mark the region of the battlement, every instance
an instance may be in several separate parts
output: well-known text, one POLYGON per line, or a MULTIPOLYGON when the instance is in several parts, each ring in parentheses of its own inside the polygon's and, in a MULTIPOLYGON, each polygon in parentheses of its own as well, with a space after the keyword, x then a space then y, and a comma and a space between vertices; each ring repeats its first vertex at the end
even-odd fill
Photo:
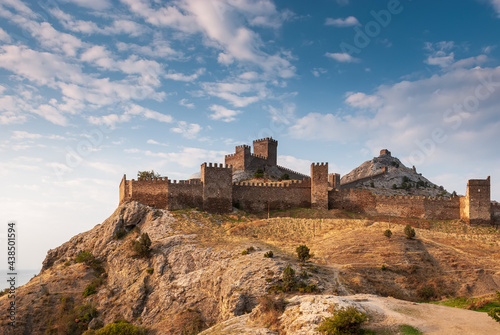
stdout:
POLYGON ((215 163, 208 163, 204 162, 202 165, 206 170, 206 168, 215 169, 231 169, 232 171, 232 166, 228 164, 224 164, 220 163, 221 164, 215 163))
POLYGON ((290 187, 286 184, 282 183, 265 183, 247 182, 236 182, 232 184, 235 186, 240 186, 259 187, 264 187, 279 188, 290 187))
POLYGON ((272 137, 268 137, 266 138, 258 139, 253 141, 253 143, 266 142, 274 143, 276 144, 279 142, 276 140, 272 139, 272 137))
POLYGON ((242 144, 244 145, 239 145, 234 148, 238 149, 250 149, 252 148, 248 145, 242 144))
POLYGON ((490 186, 490 176, 489 176, 485 179, 471 179, 469 180, 467 185, 470 186, 490 186))
POLYGON ((323 163, 324 162, 320 163, 312 163, 311 167, 312 166, 313 167, 328 166, 328 163, 323 163))
POLYGON ((268 158, 264 156, 259 154, 252 153, 251 156, 252 157, 259 158, 265 160, 268 158))
POLYGON ((310 177, 305 174, 301 173, 285 167, 277 165, 277 169, 278 168, 281 170, 291 174, 301 176, 301 177, 309 179, 310 177))

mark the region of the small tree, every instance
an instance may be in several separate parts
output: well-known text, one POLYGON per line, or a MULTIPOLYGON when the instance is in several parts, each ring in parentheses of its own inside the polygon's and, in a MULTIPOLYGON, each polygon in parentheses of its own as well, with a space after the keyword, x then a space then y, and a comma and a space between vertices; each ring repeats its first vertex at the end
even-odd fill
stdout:
POLYGON ((299 260, 303 262, 311 258, 310 249, 305 245, 300 245, 300 246, 296 248, 297 255, 299 260))
POLYGON ((391 238, 392 235, 392 231, 390 229, 386 229, 388 230, 385 230, 384 235, 385 236, 388 238, 391 238))
POLYGON ((280 178, 282 180, 289 180, 290 178, 288 173, 283 173, 280 178))
POLYGON ((134 241, 133 247, 138 256, 144 257, 148 257, 150 253, 151 249, 150 248, 152 243, 147 233, 143 233, 140 237, 138 241, 134 241))
POLYGON ((259 179, 259 178, 263 178, 264 176, 264 171, 262 169, 258 168, 254 174, 254 178, 259 179))
POLYGON ((284 284, 283 287, 285 292, 293 290, 296 284, 295 271, 296 270, 293 270, 289 264, 288 264, 283 271, 283 277, 282 279, 284 284))
POLYGON ((404 232, 407 238, 407 239, 411 239, 416 236, 415 230, 410 226, 412 225, 407 224, 404 229, 404 232))
POLYGON ((138 171, 137 176, 138 180, 143 180, 148 179, 159 178, 160 176, 160 174, 159 173, 155 173, 154 170, 150 170, 152 171, 138 171))
POLYGON ((350 306, 346 308, 341 308, 337 309, 333 304, 329 310, 333 315, 330 317, 325 317, 316 330, 324 334, 358 334, 360 329, 361 324, 368 319, 366 314, 359 311, 353 306, 350 306))

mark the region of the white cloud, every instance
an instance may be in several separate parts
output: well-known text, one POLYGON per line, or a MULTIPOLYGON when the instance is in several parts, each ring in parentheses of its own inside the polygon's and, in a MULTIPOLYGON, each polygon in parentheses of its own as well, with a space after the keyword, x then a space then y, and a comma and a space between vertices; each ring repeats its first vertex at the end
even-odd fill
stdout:
POLYGON ((310 175, 310 168, 312 161, 308 160, 301 159, 291 156, 283 155, 279 155, 278 158, 278 164, 285 167, 289 168, 292 170, 302 173, 306 175, 310 175))
POLYGON ((489 1, 497 13, 500 18, 500 0, 489 0, 489 1))
POLYGON ((196 80, 201 75, 205 73, 205 68, 200 68, 194 73, 190 75, 186 75, 172 71, 170 71, 166 74, 163 76, 167 79, 169 79, 177 81, 181 81, 190 82, 196 80))
MULTIPOLYGON (((424 46, 424 50, 426 50, 430 53, 428 57, 424 62, 430 65, 437 65, 446 70, 463 67, 464 68, 476 66, 484 64, 488 61, 488 57, 485 54, 474 57, 471 57, 455 61, 455 53, 451 51, 456 48, 454 41, 442 41, 435 43, 426 42, 424 46)), ((487 53, 492 50, 488 48, 483 52, 487 53)))
POLYGON ((148 139, 146 143, 149 144, 164 146, 168 146, 168 144, 166 143, 162 143, 152 139, 148 139))
POLYGON ((184 106, 184 107, 192 109, 195 108, 195 104, 193 103, 188 102, 188 100, 184 98, 179 101, 179 105, 184 106))
POLYGON ((328 51, 325 55, 325 56, 333 59, 339 62, 343 62, 348 63, 357 62, 361 61, 359 59, 354 57, 347 53, 328 53, 328 51))
POLYGON ((122 19, 114 20, 110 26, 99 27, 95 22, 91 21, 77 20, 71 15, 62 11, 60 8, 57 7, 50 9, 50 13, 56 17, 65 29, 78 33, 89 34, 96 34, 113 35, 126 34, 130 36, 135 37, 142 35, 147 31, 146 27, 133 21, 122 19))
POLYGON ((374 95, 367 95, 363 93, 359 92, 355 93, 353 92, 349 92, 346 94, 346 98, 345 102, 350 105, 354 107, 365 109, 371 109, 375 108, 380 107, 380 106, 382 102, 381 102, 379 97, 374 95))
POLYGON ((188 123, 185 121, 180 121, 177 123, 177 127, 171 128, 173 132, 181 134, 184 137, 190 139, 196 138, 197 134, 203 129, 200 125, 193 123, 188 123))
POLYGON ((134 116, 139 116, 145 119, 149 119, 159 121, 157 122, 172 123, 173 121, 173 117, 169 115, 160 113, 144 107, 134 104, 125 107, 125 112, 122 114, 111 114, 98 117, 99 116, 90 116, 88 119, 90 123, 100 125, 102 124, 114 127, 119 123, 123 123, 131 121, 134 116))
POLYGON ((242 111, 238 110, 231 110, 219 105, 213 105, 208 108, 215 113, 210 114, 209 117, 214 120, 219 120, 225 122, 231 122, 236 120, 235 116, 242 113, 242 111))
POLYGON ((444 68, 454 63, 455 59, 454 58, 454 53, 452 52, 448 54, 447 54, 442 51, 438 51, 435 55, 432 55, 427 58, 425 62, 430 65, 437 65, 444 68))
POLYGON ((162 7, 152 6, 151 1, 145 0, 121 0, 128 5, 131 11, 142 17, 148 22, 157 26, 167 26, 178 30, 186 34, 202 33, 204 45, 221 50, 218 60, 223 64, 232 64, 234 60, 244 63, 249 63, 259 67, 269 74, 283 78, 289 78, 295 75, 295 70, 284 53, 269 54, 262 50, 264 44, 258 34, 245 26, 242 17, 251 26, 279 27, 282 21, 290 17, 289 11, 278 13, 273 3, 268 0, 255 1, 241 0, 236 1, 222 0, 211 1, 195 0, 181 0, 162 7))
POLYGON ((329 71, 327 69, 321 68, 314 68, 311 72, 315 77, 319 77, 323 74, 325 74, 329 71))
POLYGON ((225 100, 232 104, 235 107, 244 107, 268 97, 270 93, 266 87, 265 83, 260 82, 256 83, 234 82, 219 82, 217 83, 202 83, 201 85, 205 93, 211 96, 214 96, 225 100))
POLYGON ((91 9, 98 10, 103 10, 107 9, 111 7, 111 2, 108 0, 62 0, 60 1, 72 3, 79 6, 91 9))
POLYGON ((329 25, 339 27, 346 27, 359 26, 361 25, 359 21, 355 18, 356 17, 350 16, 343 19, 344 18, 338 18, 334 19, 332 18, 327 18, 325 21, 325 25, 329 25))
POLYGON ((383 147, 388 147, 395 152, 400 152, 400 158, 406 161, 407 165, 446 164, 450 162, 468 164, 495 151, 496 140, 500 122, 497 107, 500 103, 500 68, 484 68, 476 67, 471 69, 458 68, 427 78, 411 81, 402 81, 392 85, 382 85, 371 95, 359 92, 346 94, 346 104, 359 109, 352 114, 346 114, 341 111, 333 113, 310 113, 296 120, 289 128, 289 135, 301 139, 311 139, 332 140, 340 143, 361 142, 374 154, 383 147), (373 111, 366 112, 365 108, 375 106, 373 111), (463 152, 467 153, 465 162, 463 152))
POLYGON ((159 36, 155 36, 153 42, 148 45, 140 45, 132 43, 117 42, 116 46, 119 51, 130 51, 136 54, 144 55, 149 57, 166 59, 177 59, 183 57, 183 53, 175 50, 171 48, 170 43, 159 36))
POLYGON ((1 27, 0 30, 0 41, 8 43, 12 42, 11 41, 11 39, 7 32, 5 32, 1 27))
POLYGON ((284 124, 285 125, 290 125, 295 119, 295 117, 296 105, 292 103, 288 103, 283 105, 284 106, 280 109, 272 106, 268 106, 268 109, 271 116, 271 119, 278 125, 284 124))
POLYGON ((161 153, 153 152, 148 150, 143 153, 147 156, 162 158, 188 168, 194 168, 199 169, 200 165, 204 162, 224 162, 224 155, 228 153, 224 151, 207 150, 200 148, 189 147, 185 147, 179 152, 170 152, 166 153, 162 152, 161 153))

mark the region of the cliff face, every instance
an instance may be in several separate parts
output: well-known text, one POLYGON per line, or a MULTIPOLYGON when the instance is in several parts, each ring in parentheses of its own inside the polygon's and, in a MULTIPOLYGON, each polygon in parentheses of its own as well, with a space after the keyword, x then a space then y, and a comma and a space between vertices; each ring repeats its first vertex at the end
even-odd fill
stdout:
MULTIPOLYGON (((202 318, 205 327, 234 316, 251 311, 256 304, 257 297, 264 295, 267 286, 266 273, 274 273, 279 276, 286 264, 283 260, 263 257, 264 251, 257 250, 243 256, 240 245, 237 250, 229 244, 217 249, 197 243, 194 235, 175 230, 174 224, 177 220, 167 211, 153 209, 133 201, 120 207, 106 221, 87 232, 78 235, 59 247, 48 252, 40 274, 18 290, 18 334, 65 333, 68 322, 62 301, 71 302, 68 309, 91 302, 99 312, 99 319, 105 324, 121 319, 139 323, 151 329, 161 329, 161 333, 179 333, 182 313, 190 312, 193 318, 202 318), (132 243, 139 236, 139 232, 148 234, 152 242, 150 258, 137 257, 131 247, 132 243), (99 261, 105 272, 98 277, 94 266, 75 262, 75 257, 83 251, 88 251, 99 261), (84 298, 82 293, 93 281, 98 283, 96 293, 84 298), (116 234, 127 232, 121 239, 116 239, 116 234)), ((0 305, 3 310, 7 300, 2 298, 0 305)))

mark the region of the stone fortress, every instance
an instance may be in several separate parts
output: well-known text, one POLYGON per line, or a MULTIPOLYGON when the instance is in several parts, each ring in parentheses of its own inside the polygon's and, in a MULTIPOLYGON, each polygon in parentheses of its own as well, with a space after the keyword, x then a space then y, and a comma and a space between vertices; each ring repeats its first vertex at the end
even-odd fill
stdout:
MULTIPOLYGON (((500 221, 500 206, 490 200, 490 178, 468 180, 466 196, 438 197, 412 196, 390 196, 375 194, 366 189, 354 188, 358 183, 368 180, 373 180, 389 172, 387 167, 381 167, 380 172, 373 175, 341 184, 340 175, 328 172, 328 163, 312 163, 310 176, 277 165, 277 141, 270 137, 253 141, 253 154, 250 147, 246 145, 237 146, 234 153, 225 156, 225 164, 202 163, 200 178, 178 181, 173 181, 165 177, 137 180, 128 180, 123 176, 119 189, 119 202, 136 201, 157 208, 172 210, 194 207, 213 213, 229 213, 236 207, 249 212, 257 212, 292 208, 341 209, 369 214, 441 220, 460 219, 471 225, 484 225, 500 221), (233 176, 236 171, 254 171, 261 168, 267 176, 286 173, 290 179, 279 183, 247 182, 233 182, 233 176)), ((383 149, 380 157, 390 156, 390 151, 383 149)))

